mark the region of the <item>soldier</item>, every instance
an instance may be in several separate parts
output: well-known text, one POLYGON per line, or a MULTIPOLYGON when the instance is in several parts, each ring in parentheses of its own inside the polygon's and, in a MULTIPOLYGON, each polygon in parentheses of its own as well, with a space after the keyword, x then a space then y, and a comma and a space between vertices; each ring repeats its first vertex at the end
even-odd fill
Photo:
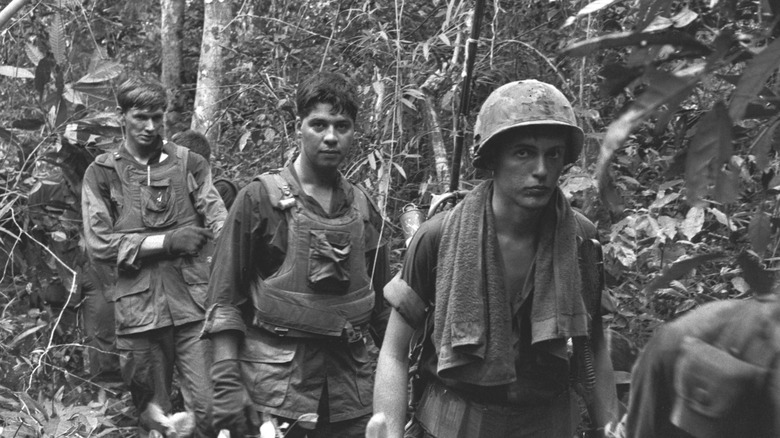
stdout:
POLYGON ((582 148, 583 137, 569 102, 554 86, 533 80, 508 83, 494 91, 482 106, 475 127, 474 166, 493 171, 493 177, 475 188, 453 209, 422 224, 409 246, 402 270, 385 288, 387 301, 393 308, 378 361, 374 406, 377 418, 386 417, 389 437, 403 437, 407 400, 407 377, 409 370, 409 345, 415 330, 421 330, 421 350, 413 387, 413 401, 417 408, 408 431, 410 436, 475 438, 517 437, 572 438, 580 420, 579 406, 573 396, 572 381, 585 399, 593 427, 603 427, 615 417, 617 406, 612 370, 604 340, 599 310, 602 283, 595 226, 570 206, 557 185, 564 166, 575 161, 582 148))
POLYGON ((209 343, 199 337, 202 328, 212 242, 221 229, 227 213, 211 179, 210 169, 205 159, 183 147, 162 140, 160 132, 166 101, 165 89, 159 83, 146 79, 131 79, 120 85, 117 95, 119 117, 124 130, 125 140, 118 150, 99 155, 86 171, 82 191, 82 205, 86 243, 93 259, 115 265, 118 271, 115 295, 115 310, 117 346, 122 354, 121 365, 124 380, 129 385, 142 427, 167 432, 149 418, 148 404, 154 401, 166 414, 171 408, 170 396, 174 364, 180 371, 185 408, 196 415, 197 436, 210 436, 209 422, 206 418, 207 398, 210 394, 209 367, 209 343))
MULTIPOLYGON (((186 147, 192 151, 202 156, 210 163, 211 147, 207 138, 202 134, 196 131, 190 129, 179 132, 172 136, 171 140, 177 144, 186 147)), ((217 178, 213 183, 225 205, 226 209, 230 209, 238 192, 238 188, 235 183, 225 178, 217 178)))
POLYGON ((631 392, 626 423, 627 436, 634 438, 685 438, 780 437, 780 376, 777 359, 780 348, 780 301, 776 291, 747 300, 727 300, 707 304, 660 328, 645 347, 632 372, 631 392))
POLYGON ((296 94, 299 154, 291 165, 279 171, 262 175, 239 192, 217 247, 209 285, 209 305, 204 333, 213 339, 215 357, 212 372, 214 388, 214 428, 230 430, 232 438, 258 433, 258 412, 292 422, 303 414, 316 413, 320 416, 312 437, 362 437, 371 412, 374 365, 371 352, 375 347, 368 330, 372 328, 381 336, 386 320, 381 292, 388 269, 385 245, 380 245, 381 215, 361 188, 347 181, 338 170, 351 148, 358 109, 356 87, 342 74, 323 72, 309 77, 300 84, 296 94))

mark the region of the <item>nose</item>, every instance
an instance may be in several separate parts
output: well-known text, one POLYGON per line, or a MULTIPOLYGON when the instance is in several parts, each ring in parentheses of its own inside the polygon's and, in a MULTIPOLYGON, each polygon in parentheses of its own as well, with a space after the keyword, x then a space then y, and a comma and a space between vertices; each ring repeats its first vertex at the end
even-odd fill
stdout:
POLYGON ((337 143, 338 139, 336 135, 336 131, 334 126, 330 126, 325 130, 323 141, 328 145, 334 145, 337 143))
POLYGON ((533 164, 533 176, 541 180, 545 179, 549 172, 549 167, 547 162, 544 156, 540 154, 536 159, 533 164))
POLYGON ((144 124, 144 130, 147 131, 151 132, 155 130, 156 128, 156 123, 154 120, 150 119, 148 119, 144 124))

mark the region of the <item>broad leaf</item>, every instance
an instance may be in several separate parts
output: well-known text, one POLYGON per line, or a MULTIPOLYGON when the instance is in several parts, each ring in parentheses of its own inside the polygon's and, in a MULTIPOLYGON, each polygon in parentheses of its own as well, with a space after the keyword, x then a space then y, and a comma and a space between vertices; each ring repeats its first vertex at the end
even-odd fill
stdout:
POLYGON ((36 130, 40 128, 44 124, 44 120, 41 119, 26 118, 22 119, 15 120, 10 124, 14 128, 24 130, 36 130))
POLYGON ((672 21, 674 22, 674 27, 681 28, 686 26, 694 21, 698 17, 697 13, 692 11, 687 6, 683 8, 684 9, 672 17, 672 21))
POLYGON ((748 236, 752 247, 755 252, 760 255, 763 256, 771 237, 771 227, 769 215, 763 211, 759 211, 754 215, 749 224, 748 229, 748 236))
POLYGON ((19 67, 3 65, 4 66, 0 66, 0 75, 16 78, 30 79, 36 77, 29 69, 19 67))
POLYGON ((680 230, 687 239, 690 240, 703 229, 704 221, 704 208, 694 206, 689 209, 684 220, 680 225, 680 230))
POLYGON ((743 271, 743 276, 749 285, 754 294, 759 295, 764 295, 772 292, 773 278, 773 272, 765 269, 761 266, 756 256, 744 250, 736 259, 743 271))
POLYGON ((576 16, 579 17, 584 16, 603 9, 612 5, 616 3, 621 0, 595 0, 587 5, 577 12, 576 16))
POLYGON ((94 71, 86 75, 77 81, 78 84, 94 84, 104 82, 115 78, 121 74, 123 70, 123 67, 120 63, 112 61, 100 61, 97 65, 94 71))
POLYGON ((664 287, 673 281, 680 278, 695 268, 704 263, 723 258, 727 255, 721 252, 697 255, 674 262, 663 270, 662 274, 656 277, 647 285, 643 291, 645 296, 649 296, 657 290, 664 287))
POLYGON ((687 48, 703 55, 710 53, 710 49, 688 34, 677 31, 659 33, 623 32, 610 34, 590 39, 572 44, 562 50, 563 54, 570 56, 586 56, 595 51, 610 48, 614 48, 630 46, 669 45, 687 48))
POLYGON ((39 95, 39 98, 42 99, 45 87, 51 79, 51 71, 55 65, 55 61, 49 57, 45 57, 40 61, 36 67, 34 80, 34 84, 35 88, 39 95))
POLYGON ((639 10, 637 14, 637 20, 636 27, 640 29, 644 28, 658 16, 662 10, 668 10, 672 0, 647 0, 639 2, 639 10))
POLYGON ((58 65, 64 66, 66 62, 66 47, 64 23, 63 23, 61 15, 59 13, 55 13, 52 19, 50 26, 48 27, 49 45, 51 52, 58 65))
POLYGON ((37 46, 26 42, 25 47, 25 51, 28 57, 32 64, 37 65, 44 58, 44 54, 39 50, 37 46))
POLYGON ((733 153, 731 125, 725 106, 722 102, 718 102, 697 124, 696 132, 689 146, 686 161, 686 178, 687 198, 690 205, 700 205, 718 176, 721 166, 729 161, 733 153))
POLYGON ((759 92, 764 86, 767 79, 771 74, 777 70, 780 63, 780 38, 777 38, 749 62, 744 71, 733 93, 729 111, 730 116, 735 122, 742 119, 749 102, 756 98, 759 92))
POLYGON ((780 117, 777 117, 769 122, 752 144, 751 148, 751 152, 755 157, 756 166, 758 171, 764 171, 769 163, 769 151, 772 145, 772 141, 774 137, 775 130, 780 122, 780 117))

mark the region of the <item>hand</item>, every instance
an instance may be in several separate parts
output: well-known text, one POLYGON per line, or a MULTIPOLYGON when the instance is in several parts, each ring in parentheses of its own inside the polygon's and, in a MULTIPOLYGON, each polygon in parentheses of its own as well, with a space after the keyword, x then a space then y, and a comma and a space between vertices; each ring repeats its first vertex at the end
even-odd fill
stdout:
POLYGON ((163 245, 166 253, 173 256, 190 255, 196 255, 199 250, 205 245, 208 240, 213 238, 213 233, 209 229, 192 226, 175 229, 165 234, 163 245))
POLYGON ((259 428, 260 422, 250 397, 242 381, 238 361, 233 359, 215 362, 211 368, 211 375, 213 386, 212 423, 214 430, 229 430, 231 438, 242 438, 250 434, 254 435, 259 428))
POLYGON ((387 423, 386 418, 384 413, 377 413, 372 416, 367 425, 365 438, 388 438, 387 423))

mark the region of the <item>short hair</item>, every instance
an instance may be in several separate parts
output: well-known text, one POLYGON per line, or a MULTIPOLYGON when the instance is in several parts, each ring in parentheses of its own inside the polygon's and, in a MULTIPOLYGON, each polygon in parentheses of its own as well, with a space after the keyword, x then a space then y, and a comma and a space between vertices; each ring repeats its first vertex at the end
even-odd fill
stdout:
POLYGON ((296 96, 297 117, 306 118, 317 105, 322 103, 331 104, 333 112, 346 114, 355 122, 359 107, 356 87, 352 81, 343 74, 334 72, 317 72, 306 78, 299 85, 296 96))
POLYGON ((123 113, 133 108, 152 109, 162 108, 164 110, 167 106, 167 99, 165 89, 161 83, 153 79, 145 77, 133 77, 120 84, 117 91, 117 102, 120 109, 123 113))
POLYGON ((191 129, 186 129, 188 130, 178 132, 171 137, 171 141, 174 143, 187 148, 203 157, 208 161, 210 160, 211 148, 209 141, 204 135, 191 129))

